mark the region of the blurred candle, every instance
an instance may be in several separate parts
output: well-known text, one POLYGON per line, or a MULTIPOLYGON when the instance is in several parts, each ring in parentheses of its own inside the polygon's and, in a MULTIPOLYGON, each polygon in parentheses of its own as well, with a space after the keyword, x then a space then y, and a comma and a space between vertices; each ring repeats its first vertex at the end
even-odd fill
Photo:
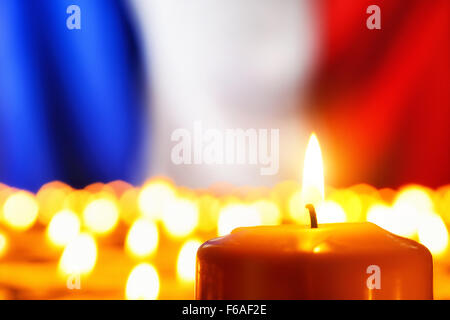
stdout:
POLYGON ((159 241, 159 234, 158 229, 155 223, 151 220, 145 217, 143 217, 138 219, 134 222, 127 235, 125 243, 126 250, 130 253, 135 257, 140 258, 146 258, 154 254, 157 249, 159 241))
POLYGON ((3 209, 3 218, 6 224, 13 229, 20 231, 25 231, 31 228, 34 224, 37 218, 39 208, 38 204, 33 195, 29 193, 24 191, 20 191, 9 196, 4 204, 3 209))
POLYGON ((131 271, 126 284, 125 295, 127 300, 152 300, 157 299, 160 289, 160 282, 158 273, 154 266, 150 264, 146 263, 142 263, 134 267, 132 271, 131 271))
POLYGON ((92 271, 95 266, 97 259, 97 245, 95 239, 91 235, 84 233, 80 234, 67 245, 64 250, 60 259, 59 264, 59 269, 62 274, 70 275, 75 274, 79 275, 84 274, 88 274, 92 271))
POLYGON ((78 235, 80 231, 80 220, 77 215, 73 212, 69 210, 62 210, 53 216, 47 228, 47 236, 51 243, 58 247, 63 247, 66 245, 78 235))
POLYGON ((202 243, 196 239, 192 239, 186 241, 181 248, 177 260, 177 277, 181 280, 187 282, 194 281, 195 277, 195 273, 196 253, 198 249, 202 243))

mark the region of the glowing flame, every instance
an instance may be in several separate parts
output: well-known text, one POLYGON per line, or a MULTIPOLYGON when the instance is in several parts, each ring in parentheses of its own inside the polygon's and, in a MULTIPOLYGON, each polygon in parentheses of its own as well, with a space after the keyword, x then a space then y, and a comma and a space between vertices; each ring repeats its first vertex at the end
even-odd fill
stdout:
POLYGON ((107 199, 98 199, 93 201, 87 205, 83 212, 83 221, 87 228, 91 231, 97 234, 107 234, 111 232, 116 226, 118 222, 119 216, 119 211, 116 203, 111 200, 107 199))
POLYGON ((302 184, 302 200, 303 204, 312 204, 317 207, 324 199, 324 184, 323 161, 320 146, 316 135, 313 133, 310 138, 305 154, 302 184))
POLYGON ((64 250, 59 263, 59 267, 60 271, 66 274, 72 275, 77 274, 77 275, 90 273, 94 267, 96 263, 97 257, 97 245, 94 238, 88 234, 83 233, 80 234, 68 244, 64 250))
POLYGON ((195 240, 189 240, 185 242, 180 250, 177 261, 177 274, 178 278, 182 280, 182 281, 191 282, 195 280, 195 273, 196 255, 198 249, 202 243, 198 240, 194 239, 195 240))
POLYGON ((126 238, 126 249, 134 256, 140 258, 144 258, 154 254, 158 246, 159 236, 158 228, 155 223, 151 220, 147 218, 143 217, 135 221, 129 231, 126 238))
POLYGON ((73 212, 69 210, 62 210, 53 216, 47 228, 47 237, 55 246, 59 247, 63 247, 66 245, 78 235, 80 231, 80 220, 77 215, 73 212))
POLYGON ((318 223, 343 222, 347 220, 345 213, 340 205, 335 202, 331 202, 324 203, 324 175, 322 155, 319 143, 315 134, 313 132, 309 140, 305 155, 302 182, 302 189, 293 194, 289 202, 289 209, 291 217, 298 223, 303 224, 310 224, 310 219, 306 213, 305 204, 312 204, 316 209, 318 223))
POLYGON ((37 219, 39 207, 37 202, 33 195, 26 192, 17 192, 10 195, 4 204, 3 209, 3 218, 6 224, 12 228, 21 231, 25 231, 33 226, 37 219))
POLYGON ((152 300, 157 299, 159 294, 160 284, 159 276, 157 270, 150 264, 146 263, 142 263, 134 267, 129 276, 127 281, 125 294, 127 300, 152 300))

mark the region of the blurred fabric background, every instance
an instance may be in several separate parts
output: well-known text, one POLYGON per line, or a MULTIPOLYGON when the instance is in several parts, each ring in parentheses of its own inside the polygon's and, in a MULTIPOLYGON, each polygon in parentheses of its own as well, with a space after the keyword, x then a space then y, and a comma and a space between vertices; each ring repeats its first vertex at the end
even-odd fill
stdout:
POLYGON ((320 68, 313 84, 312 102, 310 111, 323 138, 323 148, 328 167, 328 178, 333 184, 342 185, 365 181, 379 187, 396 187, 405 183, 420 183, 434 188, 450 182, 450 48, 450 2, 445 0, 429 1, 418 0, 408 1, 353 1, 337 1, 321 1, 321 15, 324 22, 320 68), (382 30, 369 30, 363 27, 367 15, 361 15, 370 4, 378 4, 381 9, 382 30))
POLYGON ((0 4, 0 182, 34 191, 48 181, 61 180, 75 187, 81 187, 93 182, 121 179, 137 184, 152 175, 165 175, 184 185, 198 187, 224 181, 236 184, 272 184, 282 179, 299 177, 303 153, 310 131, 317 131, 324 155, 327 182, 338 187, 364 182, 380 187, 414 182, 434 187, 450 182, 450 130, 449 1, 401 0, 386 1, 292 0, 205 1, 117 0, 2 0, 0 4), (170 132, 179 127, 191 127, 193 120, 202 120, 206 125, 218 128, 280 128, 280 174, 263 178, 257 169, 246 166, 175 166, 170 161, 170 132), (82 30, 66 29, 66 8, 73 3, 82 9, 82 30), (381 30, 368 30, 366 7, 376 3, 381 9, 381 30))
POLYGON ((61 180, 77 187, 96 181, 119 179, 134 181, 139 174, 145 124, 142 115, 146 113, 143 62, 133 20, 124 0, 83 0, 77 1, 7 0, 0 3, 0 182, 17 187, 35 190, 48 181, 61 180), (66 8, 73 3, 82 7, 82 30, 71 31, 66 28, 66 8))

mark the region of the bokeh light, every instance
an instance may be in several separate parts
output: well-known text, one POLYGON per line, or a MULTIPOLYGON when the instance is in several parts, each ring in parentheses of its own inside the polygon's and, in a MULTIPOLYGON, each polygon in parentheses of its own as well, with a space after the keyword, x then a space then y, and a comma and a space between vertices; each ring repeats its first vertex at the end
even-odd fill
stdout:
POLYGON ((198 224, 199 212, 197 204, 193 201, 189 199, 184 199, 180 198, 173 201, 166 207, 164 213, 163 218, 163 224, 166 231, 171 237, 177 238, 186 236, 192 233, 198 224))
POLYGON ((343 209, 346 214, 347 220, 349 222, 357 222, 363 220, 363 211, 361 199, 358 196, 354 191, 346 189, 339 190, 335 190, 327 199, 335 202, 339 204, 343 209))
POLYGON ((220 208, 220 202, 217 198, 207 194, 204 195, 202 195, 198 198, 199 216, 199 220, 198 227, 200 231, 207 232, 211 232, 215 230, 220 208))
POLYGON ((442 219, 439 215, 435 214, 429 214, 421 219, 421 222, 418 227, 418 233, 419 241, 429 249, 433 255, 439 255, 443 254, 446 250, 448 245, 448 231, 442 219))
POLYGON ((191 282, 195 280, 195 272, 196 256, 198 248, 201 246, 202 242, 196 239, 192 239, 185 242, 182 246, 179 252, 177 260, 177 276, 181 281, 191 282))
POLYGON ((126 249, 131 255, 140 258, 145 258, 154 254, 158 246, 159 238, 159 234, 158 229, 155 223, 151 220, 147 218, 143 217, 135 221, 129 230, 126 239, 125 243, 126 249))
POLYGON ((97 245, 95 239, 90 235, 85 233, 81 233, 74 239, 68 243, 63 252, 59 264, 59 269, 62 273, 70 275, 77 274, 88 274, 92 271, 95 266, 97 259, 97 245))
POLYGON ((51 243, 58 247, 62 247, 68 244, 72 240, 79 234, 80 230, 81 223, 79 217, 73 212, 69 210, 62 210, 53 216, 47 228, 47 236, 51 243))
POLYGON ((65 197, 63 207, 64 208, 76 213, 80 213, 81 214, 88 203, 92 201, 94 197, 88 191, 84 190, 73 190, 65 197))
POLYGON ((39 204, 39 211, 38 220, 41 224, 46 225, 50 222, 51 218, 58 212, 63 209, 65 205, 66 199, 71 193, 71 188, 65 184, 59 181, 55 181, 46 184, 41 187, 36 196, 36 198, 39 204))
POLYGON ((417 186, 408 186, 399 192, 393 203, 393 214, 391 218, 392 224, 391 226, 392 232, 405 237, 412 237, 416 235, 420 223, 423 218, 433 211, 433 201, 424 189, 417 186))
POLYGON ((419 212, 425 212, 427 213, 433 210, 433 202, 429 194, 424 190, 426 189, 420 186, 412 185, 401 189, 397 195, 394 201, 393 205, 394 209, 402 209, 406 211, 419 212))
MULTIPOLYGON (((42 238, 43 232, 50 245, 62 249, 58 267, 59 274, 66 276, 89 275, 89 286, 100 287, 109 292, 117 299, 124 296, 128 299, 165 299, 190 297, 195 279, 196 252, 203 242, 217 235, 224 236, 239 227, 292 223, 310 225, 310 216, 304 206, 299 183, 285 183, 276 187, 279 193, 262 188, 239 187, 220 190, 192 190, 176 186, 159 179, 147 183, 144 188, 150 186, 150 197, 144 201, 142 189, 118 182, 113 184, 96 183, 78 191, 60 183, 49 183, 39 191, 39 197, 28 192, 0 185, 0 257, 7 266, 12 259, 26 255, 30 262, 38 258, 54 269, 58 261, 54 259, 54 267, 48 262, 55 257, 56 250, 40 254, 39 245, 26 245, 42 238), (149 205, 146 200, 154 198, 159 193, 165 200, 149 205), (17 230, 30 230, 25 234, 17 234, 17 230), (54 204, 47 203, 53 201, 50 195, 56 195, 54 204), (41 207, 48 212, 41 217, 41 207), (98 245, 95 236, 110 235, 98 238, 98 245), (150 210, 144 212, 140 205, 150 210), (36 221, 42 222, 32 228, 36 221), (142 263, 132 267, 135 262, 142 263), (160 293, 161 285, 165 289, 160 293)), ((429 249, 436 263, 447 263, 450 216, 446 210, 450 204, 450 185, 436 190, 430 190, 422 186, 410 185, 397 190, 387 188, 378 190, 364 183, 353 187, 342 189, 327 188, 326 198, 316 205, 318 223, 357 222, 370 221, 388 231, 420 242, 429 249)), ((313 252, 322 252, 326 247, 316 246, 313 252)))
POLYGON ((32 227, 36 221, 38 214, 39 207, 37 202, 33 195, 29 193, 22 191, 10 195, 5 202, 3 208, 3 219, 7 225, 16 230, 23 231, 28 229, 32 227))
POLYGON ((278 207, 274 202, 266 200, 260 200, 252 204, 252 207, 256 209, 259 213, 262 225, 279 225, 281 222, 281 216, 280 211, 278 207))
POLYGON ((139 190, 138 188, 131 188, 127 190, 120 196, 119 201, 120 216, 121 220, 125 222, 125 224, 130 225, 133 223, 140 214, 138 206, 138 202, 139 190))
POLYGON ((392 232, 389 220, 391 213, 391 208, 388 206, 384 204, 373 204, 369 209, 367 213, 367 218, 366 218, 368 222, 372 222, 380 227, 392 232))
POLYGON ((234 229, 240 227, 257 226, 262 224, 261 216, 255 207, 250 206, 241 204, 230 204, 221 209, 219 216, 218 225, 218 235, 221 236, 228 234, 234 229))
POLYGON ((333 223, 346 222, 347 218, 346 214, 343 208, 337 203, 333 201, 329 200, 322 202, 318 205, 316 209, 317 215, 317 220, 319 224, 326 223, 333 223))
POLYGON ((100 234, 102 235, 110 233, 116 226, 118 222, 119 216, 119 212, 116 203, 109 199, 100 198, 102 199, 97 199, 89 203, 86 207, 83 212, 83 221, 85 226, 91 231, 96 234, 100 234))
POLYGON ((160 287, 160 282, 158 273, 154 266, 148 263, 141 263, 133 268, 133 270, 131 271, 126 284, 125 295, 127 300, 153 300, 158 298, 160 287))
POLYGON ((302 194, 300 190, 298 190, 292 194, 289 200, 289 215, 290 219, 298 224, 302 225, 306 225, 310 224, 310 219, 302 200, 302 194))
POLYGON ((175 193, 171 185, 164 181, 154 181, 145 185, 142 189, 139 195, 138 200, 138 205, 140 210, 142 214, 152 219, 159 219, 161 218, 166 207, 175 200, 175 193))

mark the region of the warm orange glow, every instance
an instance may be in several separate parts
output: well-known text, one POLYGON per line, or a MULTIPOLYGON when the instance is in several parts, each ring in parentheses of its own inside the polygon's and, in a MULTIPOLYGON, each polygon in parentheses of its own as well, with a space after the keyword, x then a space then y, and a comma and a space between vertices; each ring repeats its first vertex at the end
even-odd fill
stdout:
POLYGON ((94 197, 87 191, 85 190, 73 190, 65 197, 63 207, 64 209, 68 209, 72 211, 73 212, 81 214, 88 203, 92 201, 94 197))
POLYGON ((35 198, 32 194, 22 191, 10 195, 5 202, 3 208, 3 219, 7 225, 14 229, 21 231, 24 231, 32 227, 36 221, 39 209, 38 204, 35 198))
POLYGON ((154 219, 160 219, 165 211, 165 208, 175 200, 175 193, 172 187, 167 182, 163 181, 154 181, 156 182, 151 182, 143 187, 139 195, 138 200, 138 205, 140 210, 142 214, 149 218, 154 219))
POLYGON ((48 183, 41 188, 37 194, 36 197, 39 204, 39 211, 38 220, 41 224, 46 225, 50 222, 51 218, 58 212, 63 209, 66 198, 70 193, 70 188, 60 183, 48 183))
POLYGON ((160 287, 160 282, 158 273, 154 266, 150 264, 146 263, 141 263, 133 268, 133 270, 131 271, 126 284, 125 295, 127 300, 154 300, 158 298, 160 287))
POLYGON ((58 247, 63 247, 66 245, 78 235, 80 231, 80 220, 76 214, 69 210, 63 210, 54 215, 47 228, 47 236, 51 243, 58 247))
POLYGON ((367 221, 374 223, 383 228, 397 235, 410 238, 415 238, 419 224, 422 217, 415 215, 414 211, 399 211, 394 208, 384 204, 378 203, 370 207, 367 213, 367 221))
POLYGON ((155 223, 151 220, 147 218, 143 217, 135 221, 131 227, 127 235, 125 245, 128 252, 132 255, 138 258, 145 258, 154 254, 158 246, 159 236, 158 228, 155 223))
MULTIPOLYGON (((316 136, 312 134, 305 157, 303 180, 281 182, 272 188, 224 186, 220 188, 192 189, 173 185, 163 179, 151 180, 142 187, 133 186, 121 181, 109 183, 94 183, 78 191, 60 182, 51 182, 45 185, 35 194, 0 184, 0 263, 4 276, 3 282, 18 291, 0 290, 0 299, 23 298, 89 299, 125 297, 129 299, 180 299, 191 298, 195 280, 196 254, 202 242, 217 235, 224 236, 239 227, 264 225, 301 224, 309 227, 311 221, 304 203, 314 203, 320 230, 324 223, 370 221, 395 234, 413 239, 427 247, 432 254, 435 268, 437 297, 442 297, 449 287, 443 279, 450 256, 449 244, 450 206, 450 184, 434 190, 418 185, 409 185, 396 189, 386 188, 378 189, 365 183, 340 189, 325 187, 320 147, 316 136), (72 276, 82 276, 81 291, 66 291, 64 281, 72 276), (326 188, 326 198, 322 198, 326 188), (54 257, 59 253, 59 260, 54 257)), ((297 246, 319 255, 335 250, 333 246, 304 241, 297 246)))
POLYGON ((125 191, 121 196, 119 200, 120 216, 121 220, 124 221, 127 225, 131 225, 136 219, 140 214, 138 207, 138 201, 137 201, 139 193, 139 189, 136 188, 132 188, 125 191))
POLYGON ((119 216, 119 212, 117 206, 115 202, 109 199, 98 199, 89 203, 86 207, 83 212, 83 221, 86 227, 91 231, 96 234, 100 234, 102 235, 110 233, 116 226, 118 222, 119 216))
POLYGON ((177 276, 181 281, 191 282, 195 280, 195 272, 196 256, 198 248, 201 246, 202 242, 196 239, 192 239, 194 240, 189 240, 184 243, 180 250, 177 260, 177 276))
POLYGON ((334 190, 331 194, 327 199, 333 201, 337 203, 342 207, 346 214, 348 222, 358 222, 363 220, 363 205, 361 200, 355 192, 351 190, 347 189, 343 189, 339 190, 334 190))
POLYGON ((343 208, 337 203, 333 201, 328 200, 320 203, 319 204, 316 209, 317 215, 317 219, 319 223, 333 223, 346 222, 347 218, 346 214, 343 208))
POLYGON ((220 201, 216 198, 210 195, 203 195, 198 198, 199 216, 199 223, 198 227, 200 231, 207 232, 211 232, 215 230, 219 212, 220 208, 220 201))
POLYGON ((241 204, 230 204, 221 209, 219 214, 218 227, 218 235, 221 236, 228 234, 234 229, 240 227, 256 226, 262 224, 261 216, 255 207, 250 206, 241 204))
POLYGON ((310 219, 308 215, 304 212, 305 208, 302 201, 302 195, 301 190, 297 190, 299 191, 294 192, 289 199, 288 208, 289 206, 289 215, 292 220, 299 224, 304 225, 308 224, 310 223, 310 219))
POLYGON ((250 205, 258 211, 260 216, 262 226, 263 225, 279 225, 281 222, 281 216, 280 211, 277 205, 273 202, 266 200, 260 200, 250 205))
POLYGON ((97 259, 97 245, 95 239, 91 235, 84 233, 80 234, 68 244, 64 250, 59 263, 59 270, 64 274, 72 275, 89 274, 93 269, 96 263, 97 259))

